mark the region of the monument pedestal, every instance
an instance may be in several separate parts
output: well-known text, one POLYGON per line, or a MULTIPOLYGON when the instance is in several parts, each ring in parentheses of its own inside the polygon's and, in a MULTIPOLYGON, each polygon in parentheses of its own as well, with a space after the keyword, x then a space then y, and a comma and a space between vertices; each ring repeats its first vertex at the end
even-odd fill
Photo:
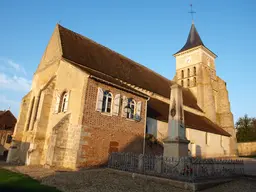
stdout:
POLYGON ((163 156, 172 157, 184 157, 188 156, 188 145, 190 141, 185 139, 186 140, 182 139, 177 140, 173 139, 169 138, 171 139, 166 139, 162 142, 164 142, 164 151, 163 156))

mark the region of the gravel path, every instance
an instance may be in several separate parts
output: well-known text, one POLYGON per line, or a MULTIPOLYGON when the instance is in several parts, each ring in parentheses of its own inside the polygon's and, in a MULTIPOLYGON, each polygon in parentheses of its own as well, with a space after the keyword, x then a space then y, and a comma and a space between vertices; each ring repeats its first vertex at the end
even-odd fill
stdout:
POLYGON ((42 180, 42 184, 54 186, 63 191, 68 192, 145 192, 171 192, 169 191, 176 192, 185 192, 186 190, 176 188, 166 184, 167 185, 157 183, 143 179, 136 178, 132 178, 131 176, 117 174, 117 173, 107 169, 95 169, 93 170, 87 170, 78 172, 74 172, 56 173, 54 176, 46 178, 42 180))
MULTIPOLYGON (((56 172, 53 170, 48 169, 37 166, 16 166, 0 165, 2 167, 14 171, 29 175, 36 179, 41 180, 42 184, 46 185, 53 186, 64 192, 145 192, 186 192, 186 190, 177 188, 167 184, 163 184, 148 180, 144 178, 135 177, 135 178, 131 175, 121 174, 116 172, 109 169, 93 169, 83 170, 75 172, 74 171, 56 172)), ((209 189, 203 190, 203 192, 256 192, 256 179, 244 178, 214 187, 209 189)))
POLYGON ((237 180, 227 183, 211 188, 201 191, 202 192, 256 192, 256 179, 244 178, 245 179, 241 179, 237 180))
MULTIPOLYGON (((47 185, 54 186, 63 191, 68 192, 130 192, 179 192, 186 192, 186 190, 173 187, 167 184, 162 184, 146 180, 141 178, 125 175, 121 175, 113 171, 106 169, 96 169, 94 170, 89 170, 77 172, 73 172, 57 173, 56 175, 43 179, 42 183, 47 185)), ((256 180, 245 178, 238 180, 234 181, 208 189, 202 191, 204 192, 256 192, 256 180)))

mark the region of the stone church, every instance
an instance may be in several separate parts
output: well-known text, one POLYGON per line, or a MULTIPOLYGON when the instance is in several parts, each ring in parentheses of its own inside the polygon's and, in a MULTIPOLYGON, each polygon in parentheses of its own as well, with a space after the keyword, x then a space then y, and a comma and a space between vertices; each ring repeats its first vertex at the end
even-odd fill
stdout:
POLYGON ((233 118, 230 107, 226 82, 217 76, 215 68, 216 55, 204 45, 193 23, 192 24, 186 43, 174 56, 176 60, 176 74, 173 80, 169 80, 144 66, 84 36, 57 24, 34 75, 31 90, 22 99, 19 115, 13 136, 13 140, 7 161, 24 163, 28 165, 43 165, 51 167, 62 167, 74 169, 82 167, 95 166, 103 164, 107 161, 110 152, 129 152, 147 154, 145 139, 146 134, 152 134, 163 146, 166 136, 179 135, 173 139, 179 140, 182 136, 175 132, 171 133, 168 128, 174 119, 185 125, 185 134, 184 138, 188 140, 188 154, 192 156, 209 157, 219 157, 236 155, 236 141, 233 118))

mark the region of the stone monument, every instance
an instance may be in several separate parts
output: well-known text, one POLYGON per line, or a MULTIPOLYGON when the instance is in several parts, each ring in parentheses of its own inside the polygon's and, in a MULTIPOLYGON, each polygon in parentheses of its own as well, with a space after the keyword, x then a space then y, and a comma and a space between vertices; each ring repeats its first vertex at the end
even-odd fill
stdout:
POLYGON ((169 157, 181 157, 188 156, 188 148, 189 140, 187 140, 186 135, 186 130, 184 122, 183 98, 182 93, 182 88, 179 84, 175 84, 171 86, 170 103, 169 111, 168 128, 168 132, 167 137, 163 140, 164 144, 164 154, 162 155, 169 157))

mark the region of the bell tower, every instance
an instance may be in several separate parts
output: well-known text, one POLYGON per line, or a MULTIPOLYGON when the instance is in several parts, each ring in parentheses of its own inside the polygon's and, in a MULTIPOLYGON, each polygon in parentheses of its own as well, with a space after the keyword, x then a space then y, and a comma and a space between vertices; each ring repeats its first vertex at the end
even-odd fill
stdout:
POLYGON ((216 98, 217 92, 216 94, 217 79, 215 67, 215 58, 218 56, 205 46, 195 26, 194 21, 192 23, 187 40, 184 46, 176 53, 173 55, 176 59, 176 70, 175 81, 180 85, 186 88, 189 88, 194 95, 197 99, 198 105, 203 109, 206 114, 206 116, 214 122, 216 122, 216 114, 217 106, 216 102, 217 96, 216 98))
POLYGON ((189 88, 196 98, 198 106, 204 111, 206 117, 218 125, 225 130, 231 135, 230 140, 230 155, 237 155, 236 136, 234 126, 233 114, 230 109, 230 103, 228 95, 228 91, 226 86, 226 82, 216 75, 215 60, 218 56, 205 46, 195 26, 194 21, 192 23, 187 40, 184 46, 176 53, 173 55, 176 59, 176 74, 173 80, 178 84, 185 88, 189 88))

